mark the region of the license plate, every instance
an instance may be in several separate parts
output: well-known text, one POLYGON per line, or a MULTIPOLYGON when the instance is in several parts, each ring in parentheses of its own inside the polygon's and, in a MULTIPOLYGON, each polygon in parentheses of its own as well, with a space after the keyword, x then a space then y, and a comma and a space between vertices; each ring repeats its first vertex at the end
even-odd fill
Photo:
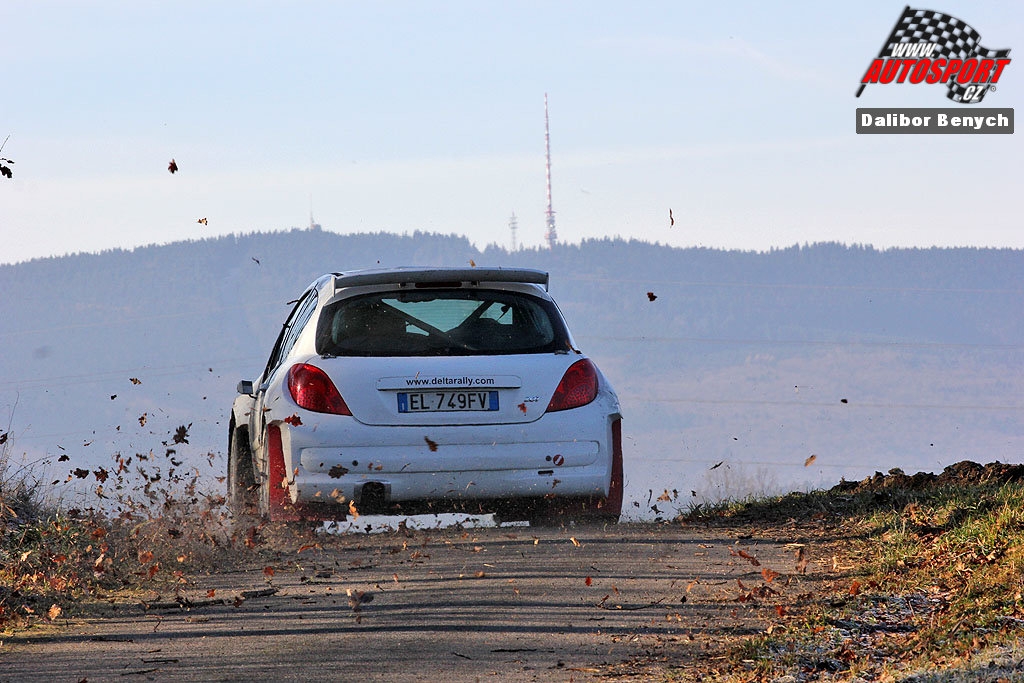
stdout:
POLYGON ((425 412, 497 411, 498 409, 498 391, 437 391, 435 392, 401 392, 397 394, 398 408, 398 413, 425 412))

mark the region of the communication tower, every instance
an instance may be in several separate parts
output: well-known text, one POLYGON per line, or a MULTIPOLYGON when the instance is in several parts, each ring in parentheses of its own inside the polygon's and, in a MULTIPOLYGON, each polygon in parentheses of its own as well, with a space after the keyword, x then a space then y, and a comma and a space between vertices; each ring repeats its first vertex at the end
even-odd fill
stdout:
POLYGON ((509 227, 511 235, 511 250, 516 252, 517 248, 517 231, 518 227, 517 218, 514 212, 513 212, 509 220, 509 227))
POLYGON ((546 221, 546 229, 545 238, 550 249, 553 249, 557 241, 557 232, 555 222, 555 213, 552 202, 550 138, 548 108, 548 100, 547 93, 545 93, 544 105, 545 109, 545 136, 546 158, 546 178, 547 198, 546 221))
POLYGON ((310 218, 309 229, 312 231, 322 230, 322 226, 314 220, 313 209, 312 196, 310 193, 310 218))

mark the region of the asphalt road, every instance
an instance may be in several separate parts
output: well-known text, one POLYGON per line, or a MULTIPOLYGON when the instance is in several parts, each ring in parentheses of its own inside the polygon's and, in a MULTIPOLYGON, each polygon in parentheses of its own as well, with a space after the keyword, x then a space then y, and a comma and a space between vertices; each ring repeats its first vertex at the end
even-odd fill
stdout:
POLYGON ((5 641, 0 648, 0 681, 250 681, 254 680, 423 681, 530 681, 651 680, 670 670, 682 676, 689 668, 713 666, 730 642, 774 627, 785 613, 779 607, 813 591, 827 569, 813 553, 805 575, 795 573, 795 538, 759 538, 748 530, 683 528, 678 525, 624 524, 610 527, 457 529, 277 539, 273 558, 196 577, 182 589, 165 588, 130 601, 101 602, 51 626, 29 630, 5 641))

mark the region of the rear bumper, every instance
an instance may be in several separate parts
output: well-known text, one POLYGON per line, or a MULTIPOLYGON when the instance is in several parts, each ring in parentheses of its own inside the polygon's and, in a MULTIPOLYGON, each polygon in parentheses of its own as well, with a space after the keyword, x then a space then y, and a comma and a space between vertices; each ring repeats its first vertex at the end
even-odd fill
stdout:
POLYGON ((396 501, 443 498, 484 498, 542 496, 560 489, 566 495, 604 495, 608 470, 600 461, 601 443, 594 441, 547 442, 528 443, 456 444, 435 441, 438 450, 430 451, 426 442, 413 446, 366 446, 341 449, 309 448, 300 450, 298 473, 295 477, 294 501, 313 502, 336 490, 349 499, 359 499, 361 486, 368 482, 380 483, 389 491, 389 499, 396 501))
POLYGON ((616 404, 599 400, 577 409, 547 414, 532 423, 509 425, 474 425, 435 427, 379 427, 364 425, 349 417, 299 413, 302 424, 272 423, 280 433, 282 462, 287 481, 283 503, 301 509, 301 517, 332 516, 327 509, 351 501, 358 506, 369 496, 377 504, 513 501, 521 499, 607 497, 612 491, 615 432, 620 416, 616 404))

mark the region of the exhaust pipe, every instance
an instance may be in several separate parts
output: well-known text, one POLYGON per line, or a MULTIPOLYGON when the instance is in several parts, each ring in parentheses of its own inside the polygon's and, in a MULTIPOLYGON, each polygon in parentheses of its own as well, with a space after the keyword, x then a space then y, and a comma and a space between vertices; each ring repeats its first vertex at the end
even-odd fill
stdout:
POLYGON ((367 514, 380 513, 385 511, 390 501, 390 483, 371 481, 363 484, 358 490, 355 496, 361 514, 367 514))

